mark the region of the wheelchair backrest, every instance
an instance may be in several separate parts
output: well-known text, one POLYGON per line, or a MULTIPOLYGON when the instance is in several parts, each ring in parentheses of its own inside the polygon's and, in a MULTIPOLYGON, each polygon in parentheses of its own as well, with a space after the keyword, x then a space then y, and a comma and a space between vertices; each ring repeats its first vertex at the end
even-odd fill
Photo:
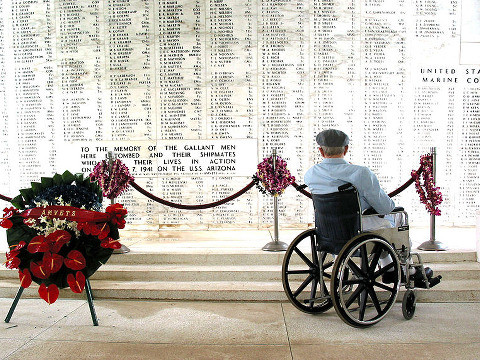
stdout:
POLYGON ((337 255, 341 249, 350 239, 361 231, 361 213, 358 192, 354 187, 351 186, 346 190, 328 194, 312 194, 315 212, 315 224, 318 242, 319 250, 326 251, 337 255))

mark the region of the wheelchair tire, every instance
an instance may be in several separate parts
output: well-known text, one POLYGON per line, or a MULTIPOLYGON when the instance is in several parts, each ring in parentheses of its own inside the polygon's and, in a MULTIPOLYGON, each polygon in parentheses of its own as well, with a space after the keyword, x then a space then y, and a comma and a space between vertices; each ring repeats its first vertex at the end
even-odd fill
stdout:
POLYGON ((333 256, 325 252, 321 252, 317 251, 316 238, 316 233, 314 228, 303 232, 296 237, 292 242, 285 253, 282 268, 282 281, 285 292, 289 300, 295 307, 304 312, 313 314, 325 312, 333 306, 331 298, 328 291, 328 286, 324 281, 330 281, 331 275, 331 269, 334 263, 333 256), (323 293, 318 294, 323 289, 323 293))
POLYGON ((398 294, 400 283, 400 263, 393 247, 384 239, 374 234, 365 233, 351 239, 342 249, 338 255, 332 273, 331 292, 334 307, 340 318, 350 326, 362 328, 371 326, 379 322, 388 312, 394 304, 398 294), (379 257, 385 251, 393 260, 390 264, 382 268, 379 267, 379 257), (383 275, 388 270, 393 270, 393 274, 389 274, 389 279, 384 282, 383 275))
POLYGON ((408 289, 405 293, 403 297, 402 306, 402 312, 405 319, 408 320, 412 319, 414 315, 416 307, 416 296, 414 291, 410 289, 408 289))

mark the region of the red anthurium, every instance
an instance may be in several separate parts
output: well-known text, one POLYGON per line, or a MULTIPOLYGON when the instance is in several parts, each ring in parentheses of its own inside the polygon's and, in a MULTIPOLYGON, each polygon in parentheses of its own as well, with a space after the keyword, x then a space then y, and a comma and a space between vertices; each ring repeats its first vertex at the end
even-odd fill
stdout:
POLYGON ((63 266, 64 260, 63 256, 59 255, 60 254, 46 252, 43 258, 43 263, 51 275, 52 274, 58 272, 61 268, 63 266))
POLYGON ((53 254, 54 253, 58 253, 62 247, 62 246, 66 244, 70 241, 71 237, 71 235, 68 231, 62 230, 58 230, 46 236, 46 241, 50 244, 50 248, 53 254))
POLYGON ((20 241, 15 247, 15 248, 12 250, 17 251, 21 249, 26 246, 26 242, 24 241, 20 241))
POLYGON ((52 304, 57 300, 59 295, 59 291, 58 287, 54 284, 51 284, 47 287, 46 285, 42 283, 39 288, 38 292, 41 298, 45 300, 48 304, 52 304))
POLYGON ((45 237, 43 235, 39 235, 32 238, 30 242, 27 247, 28 252, 33 253, 49 251, 49 245, 46 241, 45 237))
POLYGON ((86 279, 84 275, 81 271, 77 271, 75 276, 71 273, 67 275, 67 281, 73 293, 81 293, 83 290, 85 286, 86 279))
POLYGON ((69 268, 73 270, 82 270, 86 265, 86 261, 84 257, 81 252, 76 250, 73 250, 68 253, 66 258, 64 260, 65 265, 69 268))
POLYGON ((99 235, 98 233, 98 238, 101 240, 106 238, 109 234, 110 232, 110 228, 107 223, 105 223, 101 225, 99 235))
POLYGON ((21 261, 18 257, 10 255, 9 257, 9 253, 7 253, 7 259, 5 263, 6 268, 11 269, 17 269, 20 265, 21 261))
POLYGON ((2 220, 0 222, 0 226, 4 228, 9 229, 13 226, 13 224, 11 220, 5 218, 1 218, 2 220))
POLYGON ((121 245, 118 240, 115 240, 111 238, 107 237, 107 238, 101 241, 100 246, 106 248, 117 249, 121 248, 121 245))
POLYGON ((46 279, 50 276, 50 272, 47 266, 45 266, 43 262, 37 263, 39 262, 33 262, 33 260, 30 264, 30 270, 33 275, 34 276, 40 279, 46 279))
POLYGON ((24 288, 28 288, 32 282, 32 278, 29 270, 27 269, 29 268, 25 268, 22 272, 22 270, 19 270, 20 285, 24 288))

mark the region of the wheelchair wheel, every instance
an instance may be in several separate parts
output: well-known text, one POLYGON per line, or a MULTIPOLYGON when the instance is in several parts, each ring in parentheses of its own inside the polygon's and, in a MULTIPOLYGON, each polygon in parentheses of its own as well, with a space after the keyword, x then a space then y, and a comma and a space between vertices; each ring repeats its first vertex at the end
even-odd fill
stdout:
POLYGON ((400 264, 395 251, 387 241, 373 234, 364 234, 350 240, 342 249, 339 254, 332 272, 331 291, 333 304, 337 313, 344 322, 355 327, 367 327, 377 323, 385 316, 394 304, 398 294, 400 283, 400 264), (393 260, 390 264, 382 268, 378 265, 381 253, 390 255, 393 260), (389 270, 393 270, 388 280, 384 279, 383 275, 389 270))
POLYGON ((331 271, 334 261, 332 255, 322 251, 317 251, 315 229, 310 229, 298 235, 292 242, 288 248, 284 257, 282 269, 282 280, 285 293, 292 304, 301 311, 309 313, 321 313, 329 309, 333 306, 325 281, 329 281, 331 277, 331 271))
POLYGON ((413 290, 409 289, 405 292, 402 303, 402 312, 405 319, 408 320, 412 319, 414 315, 416 307, 416 298, 415 293, 413 290))

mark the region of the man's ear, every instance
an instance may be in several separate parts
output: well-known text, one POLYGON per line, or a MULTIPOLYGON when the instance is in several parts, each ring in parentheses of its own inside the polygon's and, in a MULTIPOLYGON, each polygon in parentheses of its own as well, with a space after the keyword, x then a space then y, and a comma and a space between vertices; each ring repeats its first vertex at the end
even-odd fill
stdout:
POLYGON ((323 158, 324 157, 325 159, 325 154, 323 149, 320 147, 319 146, 319 150, 323 158))
POLYGON ((345 147, 344 154, 345 156, 346 154, 347 153, 349 148, 347 144, 345 147))

